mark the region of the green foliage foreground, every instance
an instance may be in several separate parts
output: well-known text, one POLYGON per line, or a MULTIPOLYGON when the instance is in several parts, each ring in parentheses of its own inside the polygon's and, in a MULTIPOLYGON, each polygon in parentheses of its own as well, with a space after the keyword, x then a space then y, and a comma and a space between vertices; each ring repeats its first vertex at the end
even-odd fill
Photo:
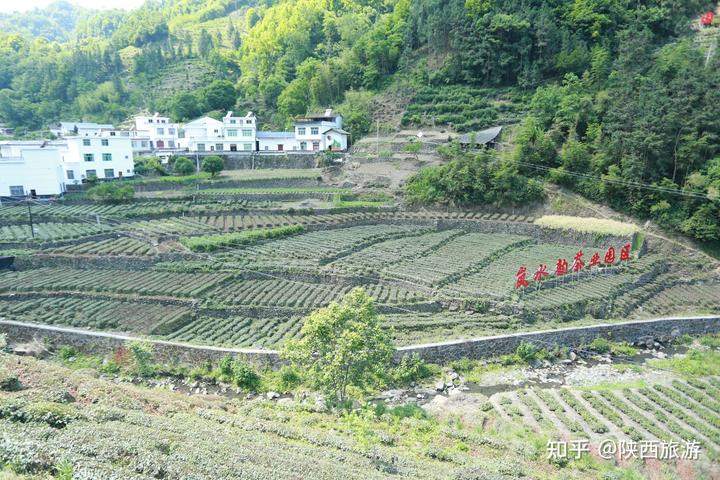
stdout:
POLYGON ((372 298, 367 295, 361 288, 356 288, 346 295, 340 303, 333 302, 327 307, 316 311, 306 318, 301 329, 301 339, 288 341, 282 349, 282 357, 304 370, 312 387, 331 395, 341 403, 348 398, 348 389, 365 389, 380 384, 393 355, 392 335, 382 326, 372 298))

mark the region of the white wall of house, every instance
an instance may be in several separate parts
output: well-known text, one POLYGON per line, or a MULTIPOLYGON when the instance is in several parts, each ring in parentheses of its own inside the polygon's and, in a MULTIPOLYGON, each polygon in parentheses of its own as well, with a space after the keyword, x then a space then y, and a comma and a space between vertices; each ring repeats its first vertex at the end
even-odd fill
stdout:
POLYGON ((80 136, 85 137, 98 135, 105 130, 112 130, 114 127, 110 124, 99 124, 91 122, 61 122, 58 124, 49 128, 50 132, 59 137, 72 136, 80 136))
POLYGON ((171 124, 168 117, 154 116, 135 116, 132 147, 135 153, 141 154, 153 152, 162 153, 163 147, 158 147, 159 131, 166 135, 162 140, 165 149, 179 150, 204 153, 209 152, 225 153, 234 152, 299 152, 303 151, 307 152, 327 150, 331 145, 334 150, 347 150, 349 133, 342 131, 342 117, 327 110, 323 113, 297 120, 293 132, 266 132, 258 131, 257 117, 250 111, 244 116, 237 116, 231 110, 220 120, 205 116, 184 124, 171 124), (176 134, 174 144, 168 135, 170 128, 176 134))
POLYGON ((296 139, 302 146, 307 145, 307 150, 314 151, 326 150, 332 146, 334 150, 346 150, 348 145, 348 133, 342 130, 343 121, 342 116, 333 114, 331 110, 327 110, 324 114, 312 115, 308 117, 299 119, 294 124, 294 131, 296 139))
POLYGON ((330 149, 334 151, 343 151, 347 150, 348 146, 348 133, 344 131, 339 129, 333 128, 323 133, 323 149, 327 150, 330 149))
POLYGON ((259 152, 279 152, 300 151, 300 144, 292 134, 292 132, 258 132, 258 142, 259 152))
POLYGON ((55 147, 34 145, 0 145, 0 196, 16 196, 34 193, 41 196, 48 195, 58 195, 64 191, 64 182, 60 148, 55 147))
POLYGON ((69 180, 82 180, 93 175, 99 179, 126 177, 134 176, 134 161, 131 137, 106 137, 86 138, 78 137, 66 138, 67 146, 63 154, 63 162, 65 170, 65 177, 69 180))
POLYGON ((136 137, 145 137, 149 143, 150 148, 159 150, 168 149, 174 149, 178 148, 179 133, 181 129, 180 124, 172 123, 168 117, 163 117, 157 113, 152 116, 135 116, 135 125, 133 131, 136 137))

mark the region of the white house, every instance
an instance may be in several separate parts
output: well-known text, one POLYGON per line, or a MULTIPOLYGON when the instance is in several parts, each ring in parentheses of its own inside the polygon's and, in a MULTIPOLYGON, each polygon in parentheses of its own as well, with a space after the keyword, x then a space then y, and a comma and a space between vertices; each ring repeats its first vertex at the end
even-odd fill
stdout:
POLYGON ((160 116, 158 112, 152 116, 140 115, 134 117, 135 124, 131 129, 131 135, 141 143, 134 145, 138 149, 143 148, 153 150, 172 150, 178 148, 178 142, 181 126, 177 123, 172 123, 168 117, 160 116), (145 145, 141 142, 147 141, 145 145))
POLYGON ((294 132, 285 132, 259 131, 257 134, 257 148, 259 152, 279 152, 296 151, 300 149, 300 143, 296 140, 294 132))
POLYGON ((59 147, 42 141, 22 142, 0 142, 0 196, 35 196, 56 195, 64 192, 65 188, 63 173, 61 152, 59 147))
POLYGON ((81 136, 83 137, 99 135, 102 130, 112 130, 115 128, 110 124, 100 124, 89 122, 61 122, 49 128, 50 132, 58 137, 73 136, 81 136))
POLYGON ((295 136, 299 144, 299 149, 303 151, 311 150, 309 151, 332 150, 343 151, 347 149, 348 143, 349 133, 342 129, 343 123, 342 116, 333 112, 332 109, 328 109, 323 112, 298 118, 294 122, 295 136))
POLYGON ((184 125, 181 131, 180 145, 191 152, 231 152, 244 151, 251 152, 256 150, 256 135, 257 121, 255 115, 250 111, 243 117, 235 116, 232 112, 228 112, 222 121, 217 120, 206 116, 192 121, 184 125))
POLYGON ((128 132, 106 132, 100 137, 93 138, 69 137, 65 139, 66 145, 62 153, 62 161, 65 172, 66 183, 79 183, 84 179, 92 177, 100 179, 108 179, 134 176, 134 160, 131 139, 130 135, 120 135, 128 132))
POLYGON ((135 116, 135 126, 131 129, 133 151, 140 154, 153 152, 162 158, 174 153, 185 151, 196 153, 215 152, 257 152, 261 153, 296 152, 311 152, 325 150, 346 151, 349 143, 349 133, 342 129, 342 117, 329 109, 321 113, 296 119, 293 132, 259 131, 257 117, 250 111, 244 116, 236 116, 231 110, 220 120, 205 116, 191 121, 183 125, 171 123, 168 117, 161 116, 157 113, 152 116, 135 116))

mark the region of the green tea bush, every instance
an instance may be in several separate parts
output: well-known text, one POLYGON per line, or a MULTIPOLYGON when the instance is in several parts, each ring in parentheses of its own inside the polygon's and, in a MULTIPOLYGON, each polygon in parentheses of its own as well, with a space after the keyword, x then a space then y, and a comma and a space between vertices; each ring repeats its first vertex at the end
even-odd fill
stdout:
POLYGON ((236 359, 233 363, 232 370, 232 377, 235 384, 243 390, 254 391, 258 390, 260 383, 260 377, 251 366, 246 363, 236 359))
POLYGON ((21 384, 17 375, 1 367, 0 368, 0 391, 16 391, 21 389, 21 384))
POLYGON ((130 373, 144 377, 152 376, 155 372, 155 365, 153 365, 153 353, 152 346, 148 343, 137 341, 133 341, 128 343, 127 347, 130 358, 130 373))
POLYGON ((254 391, 259 389, 261 378, 253 368, 240 359, 234 358, 229 355, 225 355, 219 362, 217 368, 208 375, 222 382, 228 383, 232 383, 245 390, 254 391))
POLYGON ((63 428, 69 424, 72 420, 78 418, 78 414, 75 408, 66 404, 55 403, 51 402, 40 402, 27 405, 24 409, 25 417, 26 421, 30 421, 46 423, 53 428, 63 428))
POLYGON ((125 201, 132 199, 135 193, 134 188, 130 185, 123 185, 115 183, 105 182, 90 188, 87 192, 87 196, 92 199, 105 202, 114 203, 125 201))
POLYGON ((394 382, 400 385, 406 385, 426 379, 430 377, 435 373, 431 367, 416 353, 409 355, 404 355, 401 360, 399 365, 392 370, 391 375, 394 382))
POLYGON ((301 225, 288 226, 269 229, 230 233, 218 235, 211 235, 195 237, 180 237, 179 242, 194 252, 211 252, 223 247, 235 246, 252 244, 261 239, 275 239, 301 233, 306 229, 301 225))

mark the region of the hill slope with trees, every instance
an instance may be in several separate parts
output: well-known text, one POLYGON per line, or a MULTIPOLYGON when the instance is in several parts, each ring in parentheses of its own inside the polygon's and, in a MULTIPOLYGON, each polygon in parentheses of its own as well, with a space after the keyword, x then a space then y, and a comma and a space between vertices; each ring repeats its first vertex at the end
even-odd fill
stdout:
POLYGON ((703 46, 694 41, 696 18, 715 4, 700 0, 669 3, 656 0, 641 3, 618 0, 563 0, 526 2, 466 0, 211 0, 150 0, 134 11, 84 11, 60 1, 20 22, 7 15, 0 17, 0 25, 11 25, 0 32, 0 121, 12 125, 24 136, 64 117, 119 123, 141 109, 167 111, 178 121, 231 108, 256 111, 268 128, 284 128, 294 116, 322 107, 335 106, 346 116, 347 127, 356 139, 367 133, 373 120, 369 109, 375 95, 402 89, 414 113, 405 121, 411 125, 425 118, 479 129, 506 118, 522 119, 514 159, 521 174, 550 179, 624 211, 648 218, 704 241, 720 238, 719 170, 720 124, 713 110, 718 103, 720 73, 718 56, 707 56, 703 46), (424 105, 418 103, 421 94, 432 100, 424 105), (459 103, 442 95, 464 99, 459 103))

